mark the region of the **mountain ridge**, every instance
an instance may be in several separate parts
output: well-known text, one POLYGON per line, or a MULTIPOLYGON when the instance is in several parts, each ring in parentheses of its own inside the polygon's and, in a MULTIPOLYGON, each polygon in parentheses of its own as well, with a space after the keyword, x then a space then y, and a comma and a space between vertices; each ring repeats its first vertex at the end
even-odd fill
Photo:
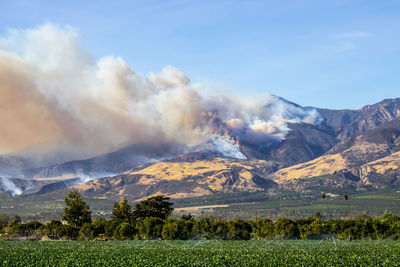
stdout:
MULTIPOLYGON (((113 152, 84 160, 73 161, 40 168, 23 170, 25 179, 12 180, 9 175, 3 179, 7 179, 26 191, 26 194, 49 194, 72 187, 80 190, 88 196, 95 197, 112 197, 110 192, 119 197, 124 192, 135 195, 130 197, 135 199, 158 193, 162 193, 176 197, 185 197, 218 192, 231 192, 243 190, 270 190, 274 187, 284 186, 298 180, 295 185, 301 189, 301 183, 311 177, 332 177, 341 181, 359 187, 367 186, 383 187, 397 182, 397 163, 400 146, 400 98, 384 100, 357 110, 334 110, 304 107, 317 110, 324 119, 318 124, 288 122, 287 126, 289 130, 285 138, 279 142, 257 145, 228 136, 215 143, 212 139, 209 143, 191 148, 173 144, 134 144, 113 152), (232 151, 219 150, 218 146, 221 142, 232 151), (225 186, 213 187, 210 179, 225 186), (210 170, 214 162, 219 162, 219 168, 210 170), (379 183, 384 175, 389 182, 379 183), (154 181, 150 186, 144 186, 145 181, 154 181), (244 158, 240 159, 231 157, 242 154, 244 158), (200 169, 186 172, 194 166, 200 169), (171 173, 175 173, 173 179, 169 179, 171 173), (197 178, 190 180, 194 172, 197 178), (120 181, 117 185, 112 180, 120 181)), ((0 191, 11 190, 4 183, 0 181, 0 191)), ((0 163, 7 167, 6 157, 0 158, 0 163)), ((300 109, 296 103, 286 102, 300 109)), ((14 166, 24 164, 17 161, 14 166)), ((308 179, 307 184, 313 184, 308 179)))

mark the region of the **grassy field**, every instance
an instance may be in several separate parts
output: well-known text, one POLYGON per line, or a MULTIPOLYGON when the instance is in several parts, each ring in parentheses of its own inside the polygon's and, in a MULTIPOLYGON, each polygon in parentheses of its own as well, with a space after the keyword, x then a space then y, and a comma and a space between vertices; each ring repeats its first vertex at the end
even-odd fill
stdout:
MULTIPOLYGON (((210 215, 214 215, 230 219, 238 217, 245 219, 254 219, 256 213, 259 218, 269 218, 274 220, 281 217, 302 218, 313 215, 319 211, 325 219, 336 218, 347 218, 361 213, 365 213, 371 216, 382 216, 385 212, 400 215, 400 192, 396 190, 384 191, 357 192, 350 193, 349 204, 344 200, 342 193, 337 192, 336 197, 327 197, 326 201, 320 199, 320 193, 306 194, 299 194, 291 192, 282 192, 274 197, 262 192, 252 192, 220 193, 207 196, 179 199, 173 199, 175 211, 174 216, 179 218, 182 213, 190 213, 196 217, 210 215)), ((62 218, 64 203, 63 198, 48 195, 18 196, 13 198, 3 192, 0 196, 0 214, 7 214, 11 216, 18 214, 25 220, 33 220, 48 221, 55 218, 62 218)), ((110 217, 114 201, 107 199, 85 199, 96 217, 110 217)))
POLYGON ((220 241, 191 240, 193 241, 142 241, 104 242, 66 241, 65 242, 15 241, 0 242, 0 266, 7 266, 131 266, 135 265, 140 266, 400 266, 400 241, 355 241, 351 242, 343 241, 220 241))

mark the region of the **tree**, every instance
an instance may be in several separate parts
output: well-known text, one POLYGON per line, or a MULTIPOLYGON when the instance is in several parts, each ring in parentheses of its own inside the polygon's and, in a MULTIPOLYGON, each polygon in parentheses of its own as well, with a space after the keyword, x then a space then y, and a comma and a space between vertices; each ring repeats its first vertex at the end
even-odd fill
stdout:
POLYGON ((140 238, 143 239, 150 239, 159 238, 161 237, 163 228, 165 221, 161 219, 152 217, 149 217, 139 222, 137 226, 138 233, 140 238))
POLYGON ((258 239, 268 238, 271 239, 273 238, 273 230, 274 230, 272 221, 268 219, 261 219, 255 222, 255 226, 253 230, 253 236, 258 239))
POLYGON ((117 220, 121 222, 126 222, 131 223, 133 220, 133 216, 131 208, 127 201, 127 200, 124 196, 119 203, 114 203, 114 207, 112 211, 113 217, 113 219, 117 220))
POLYGON ((11 227, 12 227, 21 223, 21 218, 17 215, 15 215, 11 220, 8 226, 11 227))
POLYGON ((164 240, 187 240, 191 238, 193 234, 193 230, 194 222, 190 220, 188 221, 181 219, 175 220, 177 219, 170 219, 165 222, 165 223, 162 229, 161 235, 164 240))
POLYGON ((114 233, 114 237, 119 240, 127 240, 125 239, 133 238, 133 236, 135 233, 135 229, 132 225, 127 222, 121 222, 123 223, 119 224, 114 233))
POLYGON ((349 197, 347 193, 345 193, 343 197, 347 204, 349 212, 349 219, 351 219, 351 212, 349 202, 349 197))
POLYGON ((325 193, 321 193, 321 199, 326 203, 328 212, 329 214, 329 218, 331 219, 332 217, 329 206, 328 202, 326 202, 326 195, 325 193))
POLYGON ((79 228, 69 225, 62 225, 56 228, 56 234, 60 237, 62 238, 75 239, 79 236, 79 228))
POLYGON ((229 229, 230 239, 235 240, 246 240, 250 239, 252 231, 252 225, 247 221, 242 220, 238 218, 235 219, 229 223, 229 229))
POLYGON ((295 238, 299 236, 298 227, 296 222, 288 218, 282 217, 277 220, 274 224, 274 233, 280 237, 284 239, 291 238, 295 238))
POLYGON ((62 225, 61 221, 52 219, 51 221, 44 225, 44 233, 48 235, 55 235, 56 228, 62 225))
POLYGON ((169 202, 170 197, 160 196, 153 196, 137 204, 136 205, 133 214, 134 219, 138 220, 142 220, 149 217, 154 217, 162 219, 167 219, 170 215, 172 213, 173 209, 172 207, 173 203, 169 202))
POLYGON ((91 222, 91 212, 88 205, 86 203, 82 198, 80 194, 76 191, 70 191, 64 199, 66 206, 64 209, 64 216, 61 218, 69 224, 76 227, 80 227, 84 225, 83 224, 91 222))
POLYGON ((8 225, 9 221, 9 217, 8 216, 4 214, 0 214, 0 230, 8 225))
POLYGON ((105 230, 106 220, 104 219, 94 219, 92 223, 86 223, 81 227, 80 232, 86 239, 93 239, 97 237, 101 234, 105 234, 105 230))

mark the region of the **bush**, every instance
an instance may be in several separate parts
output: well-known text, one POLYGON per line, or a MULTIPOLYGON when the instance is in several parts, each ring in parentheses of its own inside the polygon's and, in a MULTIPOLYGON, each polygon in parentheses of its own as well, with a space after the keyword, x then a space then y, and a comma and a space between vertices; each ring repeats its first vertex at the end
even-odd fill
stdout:
POLYGON ((246 240, 250 239, 252 231, 252 225, 247 221, 246 221, 239 219, 235 219, 229 223, 229 238, 232 240, 246 240))
POLYGON ((299 237, 299 233, 298 228, 296 222, 288 218, 279 218, 274 224, 274 234, 280 238, 285 239, 290 239, 297 238, 299 237))
POLYGON ((79 236, 79 228, 69 225, 61 225, 56 228, 56 233, 60 238, 75 239, 79 236))
POLYGON ((10 229, 10 233, 14 234, 25 235, 23 236, 32 235, 43 225, 39 222, 35 221, 31 221, 23 224, 24 223, 18 224, 14 224, 10 229))
POLYGON ((86 239, 93 239, 97 237, 101 234, 104 234, 105 232, 105 228, 107 221, 104 219, 96 219, 91 223, 86 223, 81 227, 80 232, 86 239))
POLYGON ((213 239, 218 239, 227 240, 228 238, 229 229, 229 225, 226 221, 219 219, 217 220, 215 220, 211 221, 211 231, 213 231, 209 234, 212 234, 213 239))
POLYGON ((140 239, 154 239, 161 238, 162 236, 162 231, 165 221, 159 218, 151 217, 150 218, 146 218, 138 223, 137 227, 138 233, 140 239))
POLYGON ((274 226, 272 221, 268 219, 261 219, 254 223, 253 236, 258 239, 266 239, 264 238, 272 239, 274 235, 274 226))
MULTIPOLYGON (((193 234, 201 238, 207 239, 211 239, 215 238, 215 236, 212 229, 213 219, 208 217, 204 217, 206 218, 201 218, 195 221, 194 225, 193 234)), ((227 230, 226 233, 228 232, 227 230)))
POLYGON ((193 230, 194 222, 190 220, 188 221, 187 221, 183 219, 178 220, 170 219, 171 220, 167 220, 163 227, 162 232, 162 238, 166 240, 174 240, 178 239, 183 240, 191 239, 193 236, 193 230))
POLYGON ((62 225, 61 221, 57 220, 52 220, 46 224, 42 226, 42 230, 43 234, 48 235, 56 235, 56 231, 57 227, 58 227, 62 225))
POLYGON ((1 230, 9 224, 9 217, 7 215, 1 214, 0 215, 0 230, 1 230))
POLYGON ((12 227, 16 225, 21 223, 21 218, 18 216, 14 216, 9 223, 9 225, 7 226, 12 227))
POLYGON ((115 236, 117 234, 114 234, 114 233, 118 227, 120 223, 120 221, 113 219, 106 222, 104 226, 104 232, 106 236, 111 238, 115 236))
POLYGON ((124 222, 120 224, 114 232, 114 238, 121 240, 132 239, 135 233, 135 229, 130 223, 124 222))

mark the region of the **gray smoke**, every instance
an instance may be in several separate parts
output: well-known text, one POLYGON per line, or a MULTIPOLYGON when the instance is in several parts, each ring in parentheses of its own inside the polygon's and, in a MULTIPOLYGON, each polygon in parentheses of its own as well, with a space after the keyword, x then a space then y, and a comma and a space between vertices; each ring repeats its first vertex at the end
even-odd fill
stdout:
POLYGON ((200 85, 191 83, 189 78, 175 67, 167 66, 158 74, 152 73, 145 75, 137 73, 120 57, 108 56, 96 60, 79 45, 78 35, 73 28, 46 24, 34 29, 13 29, 0 39, 0 126, 0 153, 14 153, 20 151, 38 157, 42 154, 50 153, 53 161, 56 153, 62 151, 63 159, 87 157, 111 151, 132 143, 143 142, 160 143, 175 142, 191 146, 228 133, 233 136, 255 144, 278 141, 284 139, 289 130, 286 123, 293 122, 319 123, 322 119, 315 110, 302 108, 274 96, 267 96, 263 99, 238 99, 228 95, 209 95, 200 85))
POLYGON ((1 179, 0 188, 4 190, 5 191, 9 191, 11 194, 13 196, 22 194, 22 189, 21 189, 13 183, 11 179, 3 177, 1 179))

